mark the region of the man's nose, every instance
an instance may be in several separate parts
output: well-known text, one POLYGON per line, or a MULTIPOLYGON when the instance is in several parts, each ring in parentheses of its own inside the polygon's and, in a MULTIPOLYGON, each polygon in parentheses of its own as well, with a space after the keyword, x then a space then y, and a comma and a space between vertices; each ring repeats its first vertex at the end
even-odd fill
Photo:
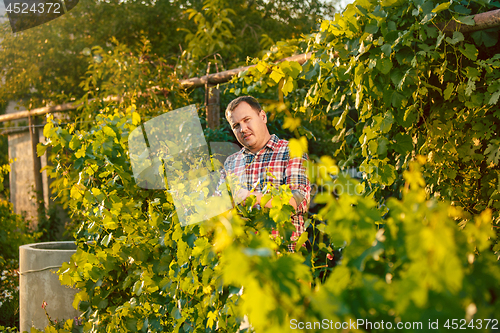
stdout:
POLYGON ((244 124, 240 124, 240 132, 245 133, 247 131, 248 127, 244 124))

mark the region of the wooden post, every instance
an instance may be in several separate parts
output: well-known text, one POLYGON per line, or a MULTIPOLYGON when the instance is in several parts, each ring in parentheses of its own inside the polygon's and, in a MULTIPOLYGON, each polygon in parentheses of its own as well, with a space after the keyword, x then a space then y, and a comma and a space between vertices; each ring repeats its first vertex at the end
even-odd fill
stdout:
POLYGON ((207 84, 206 91, 206 95, 208 95, 206 98, 207 122, 209 128, 212 129, 219 127, 220 123, 220 92, 216 85, 207 84))
POLYGON ((38 130, 36 126, 36 117, 29 116, 29 128, 32 147, 33 165, 33 170, 35 185, 36 198, 36 202, 38 218, 37 225, 41 220, 42 216, 45 214, 44 209, 44 203, 43 186, 41 170, 41 161, 37 154, 37 146, 39 142, 39 135, 38 130))
MULTIPOLYGON (((208 80, 205 83, 205 96, 206 116, 207 124, 210 129, 214 129, 220 126, 220 92, 216 85, 209 83, 208 80)), ((210 71, 211 62, 208 62, 207 71, 207 78, 210 71)))

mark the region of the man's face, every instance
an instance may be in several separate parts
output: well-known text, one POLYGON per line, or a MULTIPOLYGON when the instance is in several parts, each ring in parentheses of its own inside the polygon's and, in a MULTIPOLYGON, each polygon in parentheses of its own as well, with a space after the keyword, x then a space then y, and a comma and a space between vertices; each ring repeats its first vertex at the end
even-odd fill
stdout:
POLYGON ((267 118, 265 112, 262 110, 258 113, 245 102, 241 102, 234 110, 231 114, 229 121, 235 136, 240 143, 254 153, 258 152, 268 141, 270 137, 267 127, 267 118))

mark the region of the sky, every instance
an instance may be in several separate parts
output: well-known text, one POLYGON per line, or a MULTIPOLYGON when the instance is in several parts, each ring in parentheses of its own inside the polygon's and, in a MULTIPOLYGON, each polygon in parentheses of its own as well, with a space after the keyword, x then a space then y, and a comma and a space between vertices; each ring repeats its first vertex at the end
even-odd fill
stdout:
POLYGON ((351 0, 341 0, 340 2, 343 8, 346 8, 344 7, 348 6, 346 5, 351 3, 355 1, 351 0))

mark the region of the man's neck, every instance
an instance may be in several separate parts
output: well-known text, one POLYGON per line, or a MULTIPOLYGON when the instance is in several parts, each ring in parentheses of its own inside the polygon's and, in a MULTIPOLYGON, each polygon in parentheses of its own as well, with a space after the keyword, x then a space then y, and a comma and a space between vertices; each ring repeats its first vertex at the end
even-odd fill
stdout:
POLYGON ((261 150, 265 147, 271 138, 272 135, 268 133, 267 136, 267 140, 265 140, 265 142, 260 148, 250 149, 248 150, 254 154, 258 153, 261 150))

